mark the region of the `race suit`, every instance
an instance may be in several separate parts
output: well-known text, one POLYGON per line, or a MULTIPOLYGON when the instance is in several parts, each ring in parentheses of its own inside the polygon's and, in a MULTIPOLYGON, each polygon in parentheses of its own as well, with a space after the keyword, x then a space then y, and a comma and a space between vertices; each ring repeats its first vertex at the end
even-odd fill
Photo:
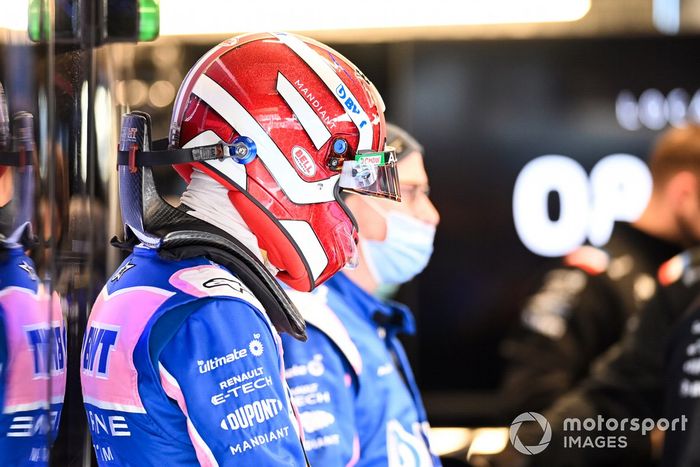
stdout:
POLYGON ((0 251, 0 370, 0 400, 2 404, 2 413, 0 417, 0 465, 6 466, 35 465, 48 465, 50 446, 56 436, 56 431, 59 423, 65 389, 66 340, 65 329, 59 300, 56 295, 51 301, 40 285, 31 259, 25 255, 22 247, 0 251))
POLYGON ((663 375, 665 386, 665 411, 663 416, 668 419, 686 421, 680 429, 668 430, 665 437, 662 466, 667 467, 700 465, 700 447, 697 442, 700 434, 700 247, 689 253, 685 259, 684 272, 678 281, 690 285, 694 292, 693 301, 680 317, 670 333, 666 355, 666 367, 663 375))
MULTIPOLYGON (((653 296, 639 313, 638 318, 627 330, 619 343, 613 346, 595 362, 589 376, 542 413, 550 424, 552 432, 551 443, 541 454, 529 457, 530 465, 545 466, 637 466, 654 465, 652 435, 630 427, 633 420, 653 420, 679 418, 674 430, 665 430, 665 456, 680 454, 678 438, 683 407, 678 406, 664 414, 664 386, 677 391, 688 384, 683 382, 681 368, 694 371, 692 366, 685 366, 685 359, 675 360, 681 366, 675 369, 665 364, 666 349, 670 345, 685 355, 690 340, 680 338, 678 323, 700 291, 700 276, 698 272, 700 251, 688 250, 671 259, 660 267, 656 290, 653 296), (567 428, 567 420, 596 420, 596 427, 592 430, 567 428), (607 420, 614 420, 611 425, 606 425, 607 420), (623 429, 622 420, 628 421, 623 429)), ((542 430, 537 427, 523 425, 517 436, 531 441, 542 437, 542 430)), ((663 463, 668 466, 683 465, 677 463, 673 461, 663 463)))
POLYGON ((258 300, 231 272, 203 257, 169 261, 161 258, 155 250, 137 246, 104 287, 93 308, 84 339, 81 360, 81 377, 85 407, 95 452, 100 465, 150 466, 221 465, 287 466, 306 465, 298 420, 292 408, 284 374, 279 337, 258 300))
POLYGON ((610 241, 601 249, 590 246, 582 247, 566 257, 563 266, 549 271, 545 276, 542 286, 526 303, 520 315, 520 319, 501 347, 506 366, 502 387, 502 419, 508 423, 521 412, 542 410, 588 375, 593 361, 621 338, 629 322, 654 294, 656 272, 662 263, 680 252, 679 248, 642 232, 625 223, 616 223, 610 241))
POLYGON ((406 355, 397 337, 398 333, 412 333, 416 330, 413 316, 405 306, 381 301, 366 293, 343 274, 338 273, 311 294, 295 292, 288 293, 307 322, 308 342, 301 343, 287 336, 282 336, 287 379, 295 404, 299 409, 305 434, 305 444, 311 465, 326 466, 360 465, 365 466, 440 465, 439 459, 430 452, 428 437, 429 427, 425 410, 406 355))

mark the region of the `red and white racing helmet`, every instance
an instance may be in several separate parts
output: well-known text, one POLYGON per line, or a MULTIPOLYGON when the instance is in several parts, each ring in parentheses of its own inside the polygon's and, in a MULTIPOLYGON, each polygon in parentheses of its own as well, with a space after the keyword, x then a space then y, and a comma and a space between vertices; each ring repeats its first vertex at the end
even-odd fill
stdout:
POLYGON ((271 264, 280 270, 277 277, 296 290, 309 291, 330 277, 347 264, 356 260, 357 229, 354 220, 339 195, 340 190, 350 190, 365 194, 400 200, 394 152, 385 146, 384 105, 374 85, 350 62, 331 48, 310 39, 287 33, 258 33, 243 35, 224 41, 205 54, 190 71, 181 86, 174 105, 169 141, 171 148, 201 147, 222 142, 233 148, 233 157, 176 165, 177 172, 188 182, 195 166, 229 189, 229 199, 257 237, 260 248, 265 251, 271 264))

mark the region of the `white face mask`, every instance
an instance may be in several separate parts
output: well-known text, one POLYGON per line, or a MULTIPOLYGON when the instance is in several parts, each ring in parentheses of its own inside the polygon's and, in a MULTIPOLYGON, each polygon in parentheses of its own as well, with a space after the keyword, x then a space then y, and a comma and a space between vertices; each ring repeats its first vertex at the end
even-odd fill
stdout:
POLYGON ((366 200, 369 205, 384 217, 387 225, 387 232, 385 240, 379 241, 360 238, 363 255, 369 270, 376 282, 381 285, 390 284, 401 284, 407 282, 425 269, 433 252, 433 244, 436 228, 432 225, 421 221, 412 216, 396 210, 385 211, 374 203, 366 200))

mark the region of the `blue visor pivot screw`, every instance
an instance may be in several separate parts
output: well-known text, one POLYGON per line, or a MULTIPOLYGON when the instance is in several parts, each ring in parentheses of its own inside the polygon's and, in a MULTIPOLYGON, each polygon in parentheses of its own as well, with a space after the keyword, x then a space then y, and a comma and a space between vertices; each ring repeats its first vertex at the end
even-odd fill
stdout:
POLYGON ((347 142, 343 139, 338 139, 334 141, 333 149, 334 153, 341 155, 345 153, 347 150, 348 146, 347 142))
POLYGON ((230 154, 235 161, 241 164, 245 165, 253 161, 257 155, 257 148, 254 142, 251 138, 244 136, 237 136, 230 145, 230 154))

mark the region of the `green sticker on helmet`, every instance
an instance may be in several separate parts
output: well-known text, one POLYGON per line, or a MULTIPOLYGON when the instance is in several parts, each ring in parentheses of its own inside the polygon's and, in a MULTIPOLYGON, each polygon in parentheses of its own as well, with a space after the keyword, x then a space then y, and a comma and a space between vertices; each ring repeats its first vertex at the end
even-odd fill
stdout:
POLYGON ((360 154, 356 155, 355 159, 358 165, 370 165, 379 166, 385 164, 385 152, 376 152, 374 153, 368 153, 360 154))

